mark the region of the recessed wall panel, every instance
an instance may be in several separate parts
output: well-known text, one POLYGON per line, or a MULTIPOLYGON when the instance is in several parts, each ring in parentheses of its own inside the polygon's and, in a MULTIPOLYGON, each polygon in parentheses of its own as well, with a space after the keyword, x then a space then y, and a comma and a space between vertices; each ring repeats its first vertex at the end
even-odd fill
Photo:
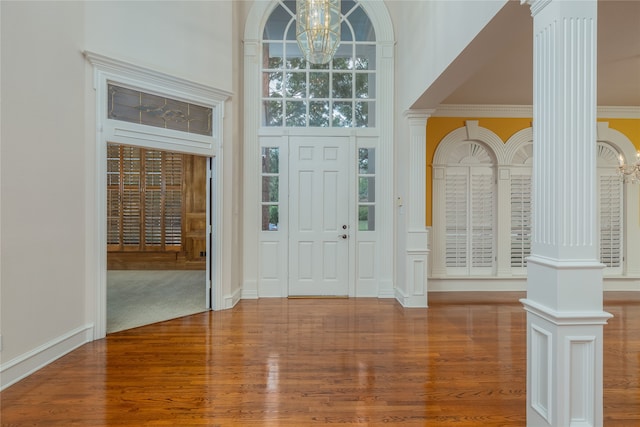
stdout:
POLYGON ((261 242, 261 275, 263 279, 277 279, 279 274, 278 269, 280 262, 280 242, 261 242))
POLYGON ((358 279, 373 279, 375 276, 375 242, 360 242, 358 245, 358 279))
POLYGON ((298 196, 297 200, 299 205, 298 208, 298 231, 312 231, 313 229, 313 181, 313 172, 307 171, 300 171, 298 175, 298 196))
POLYGON ((325 241, 323 244, 323 278, 326 279, 333 280, 337 279, 338 275, 337 266, 338 266, 338 262, 337 258, 338 254, 337 242, 325 241))
POLYGON ((298 263, 297 267, 298 271, 298 278, 302 280, 307 279, 313 279, 313 242, 301 241, 298 244, 298 263))
POLYGON ((328 231, 337 230, 339 226, 338 223, 338 204, 347 202, 337 200, 338 188, 338 174, 334 171, 325 171, 323 175, 323 185, 324 189, 323 194, 324 199, 323 208, 323 230, 328 231))

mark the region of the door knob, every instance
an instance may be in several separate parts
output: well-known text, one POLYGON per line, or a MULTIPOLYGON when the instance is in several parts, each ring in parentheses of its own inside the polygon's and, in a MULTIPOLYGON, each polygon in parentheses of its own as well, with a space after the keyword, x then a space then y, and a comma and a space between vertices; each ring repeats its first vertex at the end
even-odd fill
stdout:
POLYGON ((343 239, 347 239, 348 237, 348 235, 346 234, 341 234, 343 235, 339 235, 338 237, 343 239))

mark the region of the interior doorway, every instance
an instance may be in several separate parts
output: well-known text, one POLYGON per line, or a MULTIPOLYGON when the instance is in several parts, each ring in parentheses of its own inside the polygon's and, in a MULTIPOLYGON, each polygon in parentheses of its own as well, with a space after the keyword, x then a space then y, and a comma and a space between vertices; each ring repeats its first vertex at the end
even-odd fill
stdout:
POLYGON ((197 313, 210 309, 209 241, 210 171, 211 163, 207 157, 112 143, 107 143, 107 226, 107 319, 106 332, 110 333, 197 313))

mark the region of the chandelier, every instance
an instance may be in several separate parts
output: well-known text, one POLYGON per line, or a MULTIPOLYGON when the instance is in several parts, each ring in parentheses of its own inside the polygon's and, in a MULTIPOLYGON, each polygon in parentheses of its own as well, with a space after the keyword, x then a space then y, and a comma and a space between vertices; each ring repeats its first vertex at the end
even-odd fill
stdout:
POLYGON ((341 0, 296 0, 296 39, 300 48, 302 51, 306 60, 313 64, 326 64, 331 60, 337 49, 340 42, 340 16, 341 0))
POLYGON ((623 182, 634 183, 640 182, 640 151, 638 151, 636 155, 636 161, 631 165, 626 165, 624 162, 624 158, 620 153, 619 157, 619 162, 618 173, 620 177, 623 182))

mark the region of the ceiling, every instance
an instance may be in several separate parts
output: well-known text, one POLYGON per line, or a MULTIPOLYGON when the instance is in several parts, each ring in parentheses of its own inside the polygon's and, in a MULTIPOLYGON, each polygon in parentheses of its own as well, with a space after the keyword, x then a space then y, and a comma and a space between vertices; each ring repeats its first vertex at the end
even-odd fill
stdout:
MULTIPOLYGON (((533 21, 531 17, 529 7, 519 5, 520 1, 516 7, 512 4, 506 6, 509 10, 508 18, 512 24, 517 22, 516 29, 509 28, 509 40, 496 52, 487 52, 484 56, 490 58, 464 81, 440 101, 444 104, 519 105, 532 105, 533 41, 533 21)), ((598 0, 598 33, 597 72, 598 82, 597 105, 602 106, 640 106, 640 0, 598 0)), ((488 26, 505 24, 491 22, 488 26)))

